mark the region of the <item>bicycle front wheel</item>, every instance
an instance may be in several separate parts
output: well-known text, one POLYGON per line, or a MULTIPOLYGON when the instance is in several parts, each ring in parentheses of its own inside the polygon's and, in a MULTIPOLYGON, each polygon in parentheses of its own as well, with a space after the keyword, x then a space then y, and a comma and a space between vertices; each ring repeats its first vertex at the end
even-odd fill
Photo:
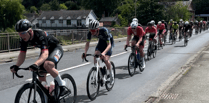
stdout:
POLYGON ((90 71, 87 78, 87 86, 86 91, 87 89, 87 94, 90 100, 93 100, 91 101, 95 100, 99 92, 100 84, 99 79, 99 75, 97 73, 96 67, 93 67, 90 71), (97 75, 97 79, 96 81, 96 77, 97 75))
POLYGON ((128 71, 130 76, 133 76, 135 72, 136 68, 137 63, 136 65, 136 59, 135 61, 136 58, 134 53, 131 53, 128 60, 128 71))
POLYGON ((45 103, 45 97, 43 93, 39 87, 37 87, 36 92, 34 89, 34 84, 29 83, 24 85, 19 89, 19 92, 18 90, 17 94, 15 98, 15 103, 45 103), (34 93, 35 91, 36 93, 36 97, 34 100, 34 93))
POLYGON ((72 76, 68 74, 63 74, 62 76, 61 74, 62 81, 63 79, 66 83, 66 86, 69 91, 68 90, 68 94, 66 94, 66 96, 59 101, 62 101, 63 100, 67 102, 68 103, 75 103, 76 102, 77 94, 77 89, 76 84, 72 76))
POLYGON ((110 60, 111 66, 111 67, 113 74, 112 72, 113 76, 113 81, 109 81, 111 80, 110 77, 111 79, 110 75, 110 71, 108 69, 107 72, 107 80, 110 80, 106 82, 105 85, 106 89, 109 91, 113 88, 115 81, 115 66, 113 62, 111 61, 110 60))

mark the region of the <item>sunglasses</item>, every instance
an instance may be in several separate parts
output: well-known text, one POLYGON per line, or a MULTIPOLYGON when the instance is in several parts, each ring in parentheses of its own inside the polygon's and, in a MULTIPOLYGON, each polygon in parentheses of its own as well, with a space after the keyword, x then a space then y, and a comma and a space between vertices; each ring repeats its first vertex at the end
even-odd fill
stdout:
POLYGON ((28 31, 19 32, 19 34, 24 35, 29 31, 27 30, 28 31))

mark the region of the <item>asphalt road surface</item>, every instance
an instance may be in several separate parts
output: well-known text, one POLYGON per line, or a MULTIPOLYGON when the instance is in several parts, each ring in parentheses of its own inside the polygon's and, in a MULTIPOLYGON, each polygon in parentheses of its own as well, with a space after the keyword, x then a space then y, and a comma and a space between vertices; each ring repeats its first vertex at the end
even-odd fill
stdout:
MULTIPOLYGON (((193 34, 193 37, 191 37, 187 47, 183 47, 183 41, 178 42, 173 45, 167 43, 163 50, 158 50, 156 58, 150 60, 146 62, 146 69, 141 73, 137 68, 137 72, 133 77, 129 76, 127 68, 128 57, 130 53, 130 47, 128 52, 123 50, 125 42, 116 43, 113 52, 111 59, 114 63, 116 68, 116 77, 115 84, 112 90, 108 92, 105 87, 101 87, 98 97, 92 102, 88 97, 86 91, 86 86, 87 76, 89 71, 93 65, 92 60, 93 62, 93 57, 88 57, 90 63, 82 62, 81 56, 85 49, 76 50, 72 52, 65 52, 63 57, 58 65, 58 69, 61 73, 59 74, 68 73, 74 77, 77 87, 77 102, 82 103, 139 103, 145 101, 152 94, 157 91, 158 87, 163 83, 173 74, 184 64, 185 64, 190 57, 198 52, 198 51, 209 43, 209 32, 205 31, 200 34, 196 35, 193 34)), ((30 71, 19 71, 19 74, 24 75, 24 78, 18 78, 12 79, 12 74, 9 69, 9 67, 16 63, 12 62, 10 63, 6 63, 0 64, 0 71, 1 69, 0 76, 0 103, 13 103, 16 94, 19 88, 25 83, 30 82, 30 79, 32 76, 30 71)), ((27 67, 35 62, 36 58, 30 58, 32 59, 27 59, 21 67, 27 67)), ((90 47, 88 53, 94 53, 95 47, 90 47)), ((47 81, 49 82, 53 80, 51 76, 47 76, 47 81)))

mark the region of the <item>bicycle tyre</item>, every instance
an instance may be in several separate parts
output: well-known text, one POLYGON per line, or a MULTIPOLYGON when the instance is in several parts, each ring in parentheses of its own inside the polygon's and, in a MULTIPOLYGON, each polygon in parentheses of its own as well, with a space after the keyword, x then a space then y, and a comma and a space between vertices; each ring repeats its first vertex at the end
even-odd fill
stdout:
MULTIPOLYGON (((113 88, 115 81, 115 66, 113 62, 111 60, 110 62, 112 66, 113 73, 114 77, 114 82, 111 86, 110 84, 110 87, 108 86, 110 82, 106 82, 105 85, 106 89, 109 91, 113 88)), ((111 75, 107 75, 107 80, 110 76, 111 75)))
MULTIPOLYGON (((74 90, 74 94, 73 93, 72 100, 71 100, 71 98, 69 98, 70 100, 67 100, 69 103, 75 103, 76 102, 76 98, 77 98, 77 87, 76 87, 76 84, 72 76, 68 74, 63 74, 61 75, 62 80, 68 79, 71 83, 73 87, 73 90, 74 90)), ((68 88, 68 89, 70 89, 68 88)), ((66 83, 67 83, 67 82, 66 83)), ((67 84, 66 84, 67 85, 67 84)), ((66 86, 67 87, 67 86, 66 86)), ((71 87, 71 86, 70 86, 71 87)), ((72 89, 71 89, 72 90, 72 89)), ((72 92, 72 91, 71 92, 72 92)))
POLYGON ((135 72, 136 68, 136 64, 137 66, 136 61, 136 57, 134 53, 131 53, 128 60, 128 71, 130 76, 133 76, 135 72), (133 71, 131 71, 131 63, 130 65, 132 57, 134 59, 133 62, 135 64, 132 64, 133 68, 133 71))
MULTIPOLYGON (((34 84, 30 83, 26 83, 28 84, 23 85, 19 90, 16 95, 15 99, 15 103, 23 103, 21 102, 20 101, 21 97, 26 90, 31 88, 32 90, 33 88, 32 93, 33 96, 34 87, 34 84)), ((43 93, 39 87, 37 85, 36 91, 38 92, 35 94, 39 94, 41 101, 41 103, 46 103, 45 102, 45 98, 43 97, 45 97, 43 93)), ((28 103, 28 101, 27 101, 24 103, 28 103)), ((35 101, 38 103, 40 103, 40 102, 35 101)), ((27 97, 25 98, 28 98, 28 94, 27 97)), ((33 97, 30 98, 33 99, 33 97)))
POLYGON ((99 76, 97 73, 96 75, 98 75, 97 78, 98 76, 98 81, 95 82, 94 80, 94 82, 98 84, 96 87, 96 91, 94 96, 93 97, 90 93, 90 86, 89 85, 91 77, 90 77, 93 72, 96 72, 96 67, 92 67, 92 68, 89 72, 87 79, 87 88, 86 86, 87 94, 88 96, 91 101, 95 100, 99 92, 100 85, 101 85, 99 81, 99 76))

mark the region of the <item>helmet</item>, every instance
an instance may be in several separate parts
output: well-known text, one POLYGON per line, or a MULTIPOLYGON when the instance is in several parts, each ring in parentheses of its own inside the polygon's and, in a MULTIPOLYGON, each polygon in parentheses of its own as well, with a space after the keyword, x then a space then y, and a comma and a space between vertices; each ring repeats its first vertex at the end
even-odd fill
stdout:
POLYGON ((170 21, 173 21, 173 19, 170 19, 170 21))
POLYGON ((153 20, 150 21, 150 22, 152 25, 153 27, 155 25, 155 21, 153 20))
POLYGON ((32 26, 31 22, 26 19, 22 19, 18 21, 15 26, 15 29, 17 32, 26 31, 30 28, 32 27, 32 26))
POLYGON ((163 22, 159 21, 158 24, 161 24, 163 22))
POLYGON ((180 19, 180 23, 181 22, 184 20, 180 19))
POLYGON ((138 22, 138 19, 137 18, 133 18, 132 23, 134 21, 138 22))
POLYGON ((199 21, 202 22, 202 21, 203 20, 199 21))
POLYGON ((147 23, 148 26, 152 26, 152 23, 150 22, 147 23))
POLYGON ((164 21, 166 20, 162 20, 162 23, 166 22, 164 21))
POLYGON ((91 20, 93 21, 90 21, 89 25, 89 29, 97 29, 99 26, 99 21, 95 20, 91 20))
POLYGON ((184 23, 187 25, 190 23, 187 21, 184 23))
POLYGON ((175 22, 174 20, 174 24, 177 24, 176 20, 175 22))
POLYGON ((138 25, 139 24, 135 21, 134 20, 131 24, 131 28, 136 28, 138 25))

